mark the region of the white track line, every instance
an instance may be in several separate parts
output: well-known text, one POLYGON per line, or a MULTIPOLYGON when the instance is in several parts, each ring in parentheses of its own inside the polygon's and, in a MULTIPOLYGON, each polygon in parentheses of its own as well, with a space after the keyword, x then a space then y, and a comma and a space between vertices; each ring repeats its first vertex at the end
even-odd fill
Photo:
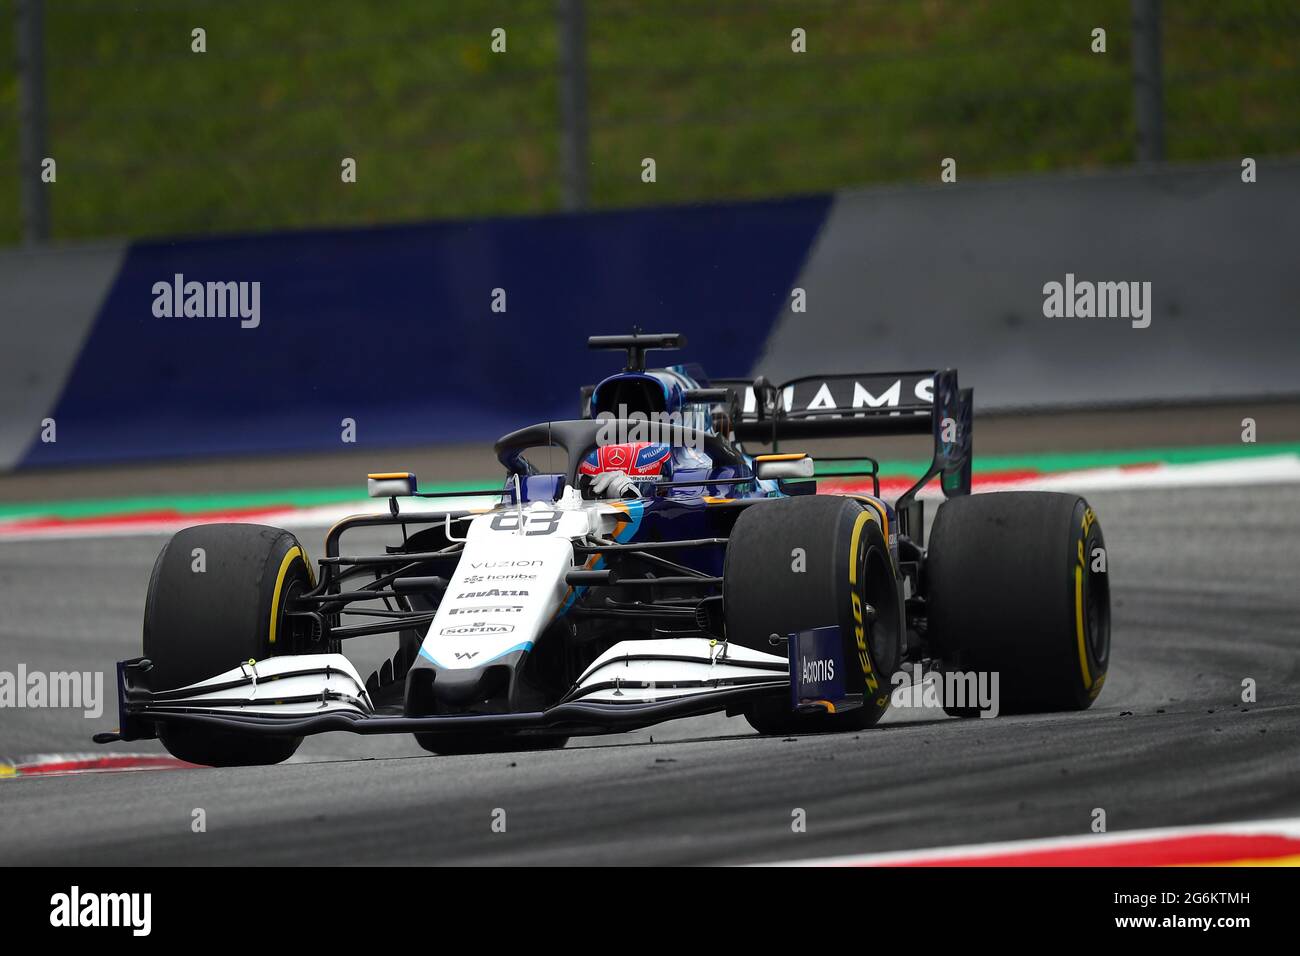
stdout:
POLYGON ((922 863, 960 862, 965 860, 994 856, 1019 856, 1050 851, 1114 847, 1137 843, 1210 835, 1264 835, 1300 839, 1300 818, 1140 830, 956 846, 872 854, 836 856, 777 862, 763 865, 776 866, 881 866, 922 863))

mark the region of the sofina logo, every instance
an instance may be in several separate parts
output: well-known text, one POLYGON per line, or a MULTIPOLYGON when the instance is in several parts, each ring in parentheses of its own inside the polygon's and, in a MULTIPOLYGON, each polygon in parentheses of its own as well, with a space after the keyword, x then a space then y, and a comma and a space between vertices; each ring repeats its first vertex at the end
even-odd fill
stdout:
POLYGON ((483 622, 474 622, 476 623, 443 628, 440 633, 444 636, 493 635, 509 633, 514 630, 514 626, 507 624, 490 624, 483 622))
POLYGON ((260 324, 260 281, 242 281, 212 282, 185 281, 183 274, 177 272, 171 282, 161 281, 154 283, 152 290, 154 296, 153 315, 160 318, 216 318, 239 317, 241 328, 257 328, 260 324))

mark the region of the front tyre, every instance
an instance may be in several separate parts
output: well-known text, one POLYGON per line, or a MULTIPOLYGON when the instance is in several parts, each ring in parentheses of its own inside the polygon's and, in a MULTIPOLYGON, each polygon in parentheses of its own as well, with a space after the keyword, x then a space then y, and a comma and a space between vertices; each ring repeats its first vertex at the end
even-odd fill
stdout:
MULTIPOLYGON (((1107 676, 1110 648, 1110 609, 1106 551, 1100 525, 1087 501, 1075 495, 1035 492, 988 493, 946 501, 939 508, 930 537, 925 567, 928 635, 948 670, 998 674, 998 710, 1009 714, 1087 709, 1096 698, 1107 676)), ((970 716, 971 708, 949 707, 956 716, 970 716)))
MULTIPOLYGON (((251 524, 208 524, 176 532, 159 554, 150 579, 144 619, 143 652, 153 665, 146 678, 151 691, 175 690, 222 673, 248 661, 302 650, 304 636, 284 612, 288 600, 311 587, 312 572, 305 553, 294 535, 281 529, 251 524)), ((262 765, 282 762, 296 751, 302 737, 280 737, 165 722, 160 729, 161 742, 172 755, 189 762, 214 766, 262 765)))
POLYGON ((750 506, 738 518, 728 539, 723 586, 727 640, 768 653, 785 653, 769 643, 769 637, 835 624, 861 642, 843 661, 846 666, 862 669, 863 706, 838 714, 793 713, 789 697, 760 701, 746 710, 745 718, 762 734, 854 731, 875 725, 890 704, 890 677, 900 663, 904 641, 903 595, 888 546, 883 507, 862 499, 830 495, 785 498, 750 506), (874 625, 862 619, 866 604, 877 611, 874 625))

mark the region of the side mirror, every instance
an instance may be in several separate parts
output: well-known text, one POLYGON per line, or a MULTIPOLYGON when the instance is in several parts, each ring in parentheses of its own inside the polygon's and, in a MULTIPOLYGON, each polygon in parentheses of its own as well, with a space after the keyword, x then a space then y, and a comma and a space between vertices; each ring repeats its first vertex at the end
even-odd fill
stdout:
POLYGON ((793 454, 779 454, 756 456, 755 461, 755 473, 758 478, 764 480, 802 478, 813 478, 815 463, 813 458, 803 453, 793 454))
POLYGON ((417 482, 416 475, 412 473, 374 473, 367 476, 368 497, 375 498, 410 496, 417 493, 417 482))
POLYGON ((755 409, 758 420, 763 420, 770 414, 776 413, 779 390, 764 376, 760 375, 753 380, 751 388, 755 397, 755 409))

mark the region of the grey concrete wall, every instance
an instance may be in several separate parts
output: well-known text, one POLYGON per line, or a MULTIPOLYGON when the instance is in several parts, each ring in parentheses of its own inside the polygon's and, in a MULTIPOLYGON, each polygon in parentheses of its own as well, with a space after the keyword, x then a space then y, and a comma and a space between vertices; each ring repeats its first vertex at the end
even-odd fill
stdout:
POLYGON ((1244 184, 1237 165, 847 192, 838 197, 797 283, 807 290, 808 312, 785 313, 755 369, 779 381, 807 373, 957 366, 981 408, 1111 404, 1300 393, 1300 161, 1260 163, 1257 183, 1244 184), (1151 281, 1153 307, 1151 327, 1138 330, 1122 319, 1044 318, 1043 285, 1073 272, 1079 279, 1151 281))
POLYGON ((51 412, 125 255, 125 244, 108 243, 29 250, 13 250, 0 253, 0 471, 11 469, 31 441, 39 434, 41 419, 51 412))

